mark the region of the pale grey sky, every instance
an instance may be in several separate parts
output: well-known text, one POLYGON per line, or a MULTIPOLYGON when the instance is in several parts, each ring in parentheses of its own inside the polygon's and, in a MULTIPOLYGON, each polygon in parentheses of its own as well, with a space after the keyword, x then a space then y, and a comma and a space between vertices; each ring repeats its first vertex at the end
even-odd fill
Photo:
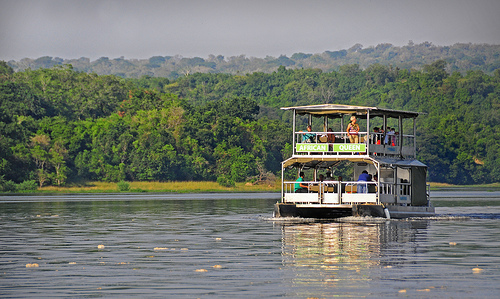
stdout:
POLYGON ((184 57, 205 57, 209 55, 260 57, 286 55, 300 52, 313 54, 349 48, 357 43, 367 47, 383 43, 390 43, 396 46, 406 45, 411 39, 414 43, 431 42, 436 45, 452 45, 456 43, 477 43, 500 44, 500 0, 280 0, 92 0, 0 0, 0 60, 16 60, 46 56, 68 59, 86 57, 92 60, 102 57, 117 58, 123 56, 127 59, 180 55, 184 57))

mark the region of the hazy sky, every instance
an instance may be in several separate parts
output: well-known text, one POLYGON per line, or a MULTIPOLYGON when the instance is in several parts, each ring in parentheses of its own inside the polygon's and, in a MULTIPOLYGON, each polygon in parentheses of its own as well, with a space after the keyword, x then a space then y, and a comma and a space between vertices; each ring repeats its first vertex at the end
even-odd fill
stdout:
POLYGON ((366 47, 384 43, 390 43, 397 46, 407 45, 411 39, 415 44, 427 41, 437 45, 452 45, 456 43, 479 43, 500 44, 500 0, 264 0, 100 0, 0 0, 0 60, 15 60, 45 56, 58 57, 67 59, 85 57, 95 60, 100 57, 117 58, 123 56, 128 59, 156 56, 208 57, 210 55, 261 57, 287 55, 300 52, 312 54, 351 48, 356 42, 366 47))

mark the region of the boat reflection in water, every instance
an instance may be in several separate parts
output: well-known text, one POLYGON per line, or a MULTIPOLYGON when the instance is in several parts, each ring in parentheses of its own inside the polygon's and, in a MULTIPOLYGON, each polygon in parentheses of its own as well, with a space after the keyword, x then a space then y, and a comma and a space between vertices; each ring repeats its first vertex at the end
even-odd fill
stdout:
POLYGON ((361 221, 354 222, 313 223, 301 224, 283 224, 282 229, 282 255, 284 272, 294 292, 299 292, 298 296, 306 295, 310 297, 312 291, 315 297, 328 297, 334 295, 365 296, 376 294, 384 294, 385 291, 389 291, 388 295, 398 293, 399 287, 393 283, 389 285, 392 291, 384 290, 382 280, 388 280, 396 272, 400 273, 399 265, 405 264, 408 257, 416 254, 419 250, 419 239, 426 235, 419 230, 425 231, 428 225, 428 221, 387 221, 367 223, 361 221))

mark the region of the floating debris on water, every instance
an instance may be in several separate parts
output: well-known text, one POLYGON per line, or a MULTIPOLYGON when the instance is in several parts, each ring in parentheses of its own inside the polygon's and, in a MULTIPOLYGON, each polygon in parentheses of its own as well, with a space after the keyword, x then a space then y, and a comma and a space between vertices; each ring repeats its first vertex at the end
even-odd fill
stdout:
POLYGON ((408 291, 406 289, 402 289, 397 292, 401 293, 405 293, 408 291))
POLYGON ((217 241, 221 241, 223 239, 219 237, 218 237, 214 239, 217 241))
POLYGON ((455 246, 458 244, 455 242, 449 242, 449 245, 451 246, 455 246))
POLYGON ((102 244, 101 244, 97 246, 99 250, 100 249, 104 249, 106 247, 102 244))
POLYGON ((223 267, 220 265, 215 265, 211 267, 213 267, 213 268, 217 269, 221 269, 223 267))
POLYGON ((475 267, 477 268, 473 268, 472 271, 474 274, 478 274, 482 272, 484 270, 480 268, 475 267))
POLYGON ((70 263, 67 263, 71 265, 76 264, 76 262, 68 262, 70 263))
POLYGON ((195 272, 208 272, 208 270, 204 269, 196 269, 195 272))
POLYGON ((163 250, 167 250, 170 248, 164 247, 155 247, 154 250, 157 251, 163 250))
POLYGON ((27 265, 26 263, 26 268, 34 268, 39 267, 39 264, 37 263, 28 263, 27 265))

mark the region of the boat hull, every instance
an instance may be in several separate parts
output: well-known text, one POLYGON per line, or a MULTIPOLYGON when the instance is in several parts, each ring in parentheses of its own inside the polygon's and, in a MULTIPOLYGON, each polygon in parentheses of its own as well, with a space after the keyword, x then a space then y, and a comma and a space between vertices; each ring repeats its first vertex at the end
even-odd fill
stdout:
POLYGON ((333 208, 321 207, 299 207, 295 204, 285 203, 276 203, 274 207, 274 217, 290 217, 313 218, 337 218, 344 217, 352 215, 352 208, 340 207, 333 208))
POLYGON ((433 206, 388 206, 369 204, 361 204, 349 206, 314 207, 308 206, 300 206, 290 203, 276 203, 274 207, 274 217, 296 217, 307 218, 330 219, 345 217, 349 216, 374 217, 390 218, 397 219, 420 217, 430 217, 435 216, 435 211, 433 206))

